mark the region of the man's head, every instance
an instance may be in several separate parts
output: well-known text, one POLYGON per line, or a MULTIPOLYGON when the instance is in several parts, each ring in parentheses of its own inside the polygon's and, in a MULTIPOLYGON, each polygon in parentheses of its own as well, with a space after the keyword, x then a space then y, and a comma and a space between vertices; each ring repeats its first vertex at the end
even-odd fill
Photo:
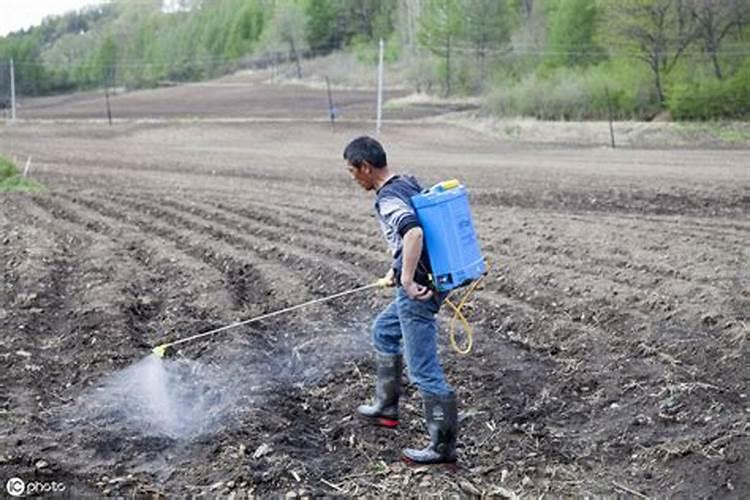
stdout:
POLYGON ((381 144, 376 140, 367 136, 362 136, 355 139, 348 144, 344 150, 343 157, 347 163, 347 167, 354 180, 364 189, 368 191, 377 189, 384 179, 389 175, 388 170, 386 154, 381 144))

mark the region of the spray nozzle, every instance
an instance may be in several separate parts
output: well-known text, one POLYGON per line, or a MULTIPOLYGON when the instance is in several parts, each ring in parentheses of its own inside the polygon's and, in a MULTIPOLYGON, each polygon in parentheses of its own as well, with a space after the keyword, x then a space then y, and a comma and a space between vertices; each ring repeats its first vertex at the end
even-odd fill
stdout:
POLYGON ((157 346, 152 349, 152 353, 156 355, 156 356, 160 358, 164 358, 166 354, 166 350, 167 346, 166 344, 162 344, 157 346))

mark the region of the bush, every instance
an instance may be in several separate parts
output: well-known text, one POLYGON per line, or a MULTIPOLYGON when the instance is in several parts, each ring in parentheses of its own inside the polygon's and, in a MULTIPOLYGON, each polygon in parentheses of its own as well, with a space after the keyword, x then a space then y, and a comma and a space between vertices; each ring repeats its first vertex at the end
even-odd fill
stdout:
POLYGON ((22 177, 14 163, 7 159, 0 156, 0 192, 40 191, 43 187, 38 183, 32 180, 22 177))
POLYGON ((606 119, 608 115, 608 100, 611 105, 614 117, 618 119, 631 118, 641 118, 650 114, 658 104, 648 82, 644 81, 635 74, 615 63, 605 63, 586 69, 572 69, 562 68, 534 73, 514 82, 506 80, 488 94, 487 104, 491 112, 506 116, 532 116, 539 119, 556 120, 560 119, 567 120, 606 119))
POLYGON ((15 165, 9 160, 3 157, 0 157, 0 182, 4 182, 7 178, 15 176, 19 174, 17 169, 15 165))
MULTIPOLYGON (((359 62, 366 65, 377 66, 379 62, 379 41, 371 40, 362 37, 356 36, 350 44, 350 49, 356 55, 359 62)), ((401 47, 396 37, 392 37, 384 42, 384 64, 393 64, 399 60, 401 52, 401 47)))
POLYGON ((667 100, 668 108, 673 118, 679 120, 707 120, 727 118, 740 119, 750 117, 750 59, 735 75, 728 79, 722 80, 712 78, 697 82, 676 84, 672 88, 667 100))

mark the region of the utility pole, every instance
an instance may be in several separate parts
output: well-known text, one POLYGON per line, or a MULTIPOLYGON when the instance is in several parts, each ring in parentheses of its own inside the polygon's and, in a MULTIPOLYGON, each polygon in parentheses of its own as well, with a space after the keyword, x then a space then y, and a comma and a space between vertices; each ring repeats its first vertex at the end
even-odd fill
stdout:
POLYGON ((14 61, 11 57, 10 62, 10 74, 11 96, 11 120, 14 122, 16 119, 16 111, 15 88, 14 63, 14 61))
POLYGON ((382 105, 383 83, 383 66, 384 46, 384 42, 382 37, 379 42, 379 55, 378 78, 377 110, 376 131, 376 135, 379 135, 381 131, 382 119, 382 105))

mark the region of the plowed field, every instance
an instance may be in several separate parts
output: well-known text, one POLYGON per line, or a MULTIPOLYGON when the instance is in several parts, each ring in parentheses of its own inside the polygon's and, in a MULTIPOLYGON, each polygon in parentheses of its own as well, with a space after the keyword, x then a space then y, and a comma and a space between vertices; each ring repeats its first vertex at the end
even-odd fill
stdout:
POLYGON ((607 495, 741 498, 750 494, 750 317, 750 174, 747 150, 617 150, 506 144, 447 125, 387 124, 382 137, 393 169, 414 173, 426 185, 457 176, 470 190, 476 225, 492 269, 468 310, 475 332, 475 349, 466 357, 453 352, 444 334, 441 350, 449 381, 460 391, 460 468, 410 468, 399 461, 400 448, 424 440, 419 396, 412 387, 405 390, 402 426, 395 432, 368 427, 352 416, 357 405, 372 394, 373 371, 368 326, 389 298, 380 291, 347 297, 183 346, 174 357, 195 363, 197 379, 209 372, 225 382, 208 388, 227 411, 213 426, 184 437, 126 425, 115 413, 90 412, 86 403, 104 379, 141 361, 153 345, 368 283, 386 272, 389 260, 372 213, 371 198, 349 179, 340 154, 347 141, 371 127, 349 124, 334 133, 324 124, 285 122, 119 124, 111 129, 87 123, 26 123, 0 129, 0 152, 34 159, 32 174, 48 186, 47 193, 0 195, 0 330, 2 334, 0 477, 65 482, 68 496, 235 496, 281 494, 392 496, 426 494, 557 496, 607 495))

